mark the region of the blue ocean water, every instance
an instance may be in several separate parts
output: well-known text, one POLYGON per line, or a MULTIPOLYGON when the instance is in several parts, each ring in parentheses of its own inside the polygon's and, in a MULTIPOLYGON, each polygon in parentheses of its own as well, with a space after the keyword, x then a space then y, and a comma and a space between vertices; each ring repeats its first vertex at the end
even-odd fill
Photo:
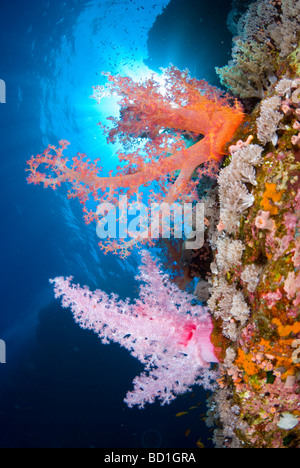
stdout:
POLYGON ((198 389, 195 393, 180 397, 168 407, 153 405, 141 410, 126 408, 123 399, 133 379, 142 369, 139 363, 116 345, 103 346, 93 333, 81 330, 73 322, 71 315, 54 300, 49 278, 72 275, 77 282, 132 298, 137 294, 134 278, 139 259, 133 256, 124 262, 114 256, 104 256, 97 247, 98 242, 94 226, 85 227, 78 202, 66 200, 64 189, 59 193, 26 184, 26 160, 63 138, 71 141, 70 154, 87 153, 91 159, 100 157, 105 172, 117 165, 116 148, 107 144, 97 125, 99 121, 118 113, 116 105, 110 102, 100 108, 91 97, 93 85, 104 83, 103 70, 139 78, 172 63, 179 68, 188 68, 193 76, 206 79, 212 84, 220 84, 213 68, 225 65, 230 57, 232 35, 227 28, 226 21, 231 5, 231 0, 93 0, 35 0, 25 3, 20 0, 2 0, 0 8, 0 77, 6 84, 6 103, 0 103, 1 171, 0 201, 1 205, 1 293, 0 338, 6 342, 7 364, 0 364, 0 447, 165 447, 194 447, 199 437, 209 446, 209 434, 201 415, 205 410, 205 394, 198 389), (174 414, 200 402, 199 409, 183 420, 174 414), (188 427, 192 433, 185 438, 188 427))

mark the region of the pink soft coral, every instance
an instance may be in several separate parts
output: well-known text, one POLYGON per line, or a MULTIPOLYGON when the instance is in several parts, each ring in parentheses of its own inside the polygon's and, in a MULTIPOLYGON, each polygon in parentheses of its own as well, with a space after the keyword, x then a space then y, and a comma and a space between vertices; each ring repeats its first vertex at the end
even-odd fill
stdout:
POLYGON ((164 404, 174 399, 177 394, 185 392, 194 384, 201 384, 201 377, 208 377, 209 362, 217 362, 210 336, 213 327, 210 316, 204 308, 198 305, 193 305, 194 300, 192 296, 182 291, 175 285, 170 282, 168 276, 161 271, 148 252, 143 251, 140 274, 137 278, 142 284, 139 299, 133 304, 129 304, 129 300, 122 301, 115 295, 108 296, 105 292, 99 290, 92 293, 87 287, 83 288, 69 284, 71 279, 58 278, 51 280, 55 285, 56 298, 62 297, 62 307, 71 307, 75 320, 82 328, 94 330, 105 344, 111 341, 119 343, 144 364, 146 371, 134 379, 134 390, 127 394, 125 401, 129 406, 137 405, 142 408, 146 402, 153 403, 156 397, 164 404), (206 375, 202 372, 207 369, 206 375))
POLYGON ((287 295, 288 299, 294 299, 293 304, 297 307, 300 303, 300 276, 299 271, 295 274, 294 270, 293 272, 289 272, 284 284, 284 289, 287 295))
MULTIPOLYGON (((187 71, 182 72, 172 66, 164 71, 164 92, 162 92, 161 85, 153 78, 137 83, 130 78, 107 75, 108 83, 105 87, 99 86, 94 89, 94 96, 99 102, 103 96, 120 95, 120 119, 109 118, 113 123, 112 130, 102 126, 108 133, 108 141, 113 142, 118 138, 127 150, 133 139, 144 140, 146 144, 134 152, 119 153, 119 158, 124 167, 118 167, 116 176, 102 177, 96 160, 93 164, 80 154, 73 158, 73 164, 69 164, 63 153, 69 142, 61 140, 60 147, 49 146, 42 154, 32 158, 28 162, 30 175, 26 181, 36 184, 43 183, 45 187, 57 188, 64 182, 70 182, 69 198, 78 197, 84 207, 85 219, 87 223, 94 220, 99 221, 99 213, 87 209, 86 204, 92 197, 98 205, 105 202, 117 204, 119 192, 128 194, 129 201, 139 201, 139 189, 155 181, 156 185, 150 201, 164 201, 170 204, 178 200, 193 200, 197 197, 196 187, 197 181, 192 180, 193 173, 199 165, 203 165, 203 173, 213 176, 224 151, 224 146, 232 137, 244 117, 240 105, 236 102, 231 105, 228 97, 224 97, 220 91, 205 82, 190 78, 187 71), (45 172, 40 172, 40 166, 45 168, 45 172)), ((104 247, 109 251, 117 249, 117 245, 104 247)))
POLYGON ((282 298, 282 294, 280 290, 278 289, 275 291, 271 291, 267 293, 261 295, 264 300, 266 300, 268 308, 270 308, 271 309, 276 303, 278 301, 282 298))

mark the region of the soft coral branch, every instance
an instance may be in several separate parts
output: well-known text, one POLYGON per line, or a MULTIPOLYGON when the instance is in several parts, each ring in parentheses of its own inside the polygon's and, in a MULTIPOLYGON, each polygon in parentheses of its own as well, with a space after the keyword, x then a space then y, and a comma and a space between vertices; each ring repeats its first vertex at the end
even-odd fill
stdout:
MULTIPOLYGON (((129 78, 108 75, 108 85, 95 87, 93 97, 100 102, 103 96, 118 95, 121 109, 119 119, 110 118, 114 127, 108 131, 108 141, 113 142, 118 138, 126 149, 134 139, 148 139, 144 148, 120 155, 121 161, 126 164, 113 176, 107 177, 100 176, 101 169, 97 164, 85 159, 85 155, 76 156, 71 164, 62 154, 69 143, 62 140, 59 147, 49 146, 42 155, 34 157, 28 162, 30 174, 27 181, 35 184, 44 183, 45 188, 51 186, 54 190, 64 182, 68 182, 72 185, 68 197, 77 197, 84 205, 91 197, 99 204, 105 201, 116 202, 116 192, 125 191, 130 195, 137 194, 141 186, 146 186, 155 181, 160 193, 160 199, 171 204, 176 201, 185 199, 196 192, 191 190, 191 179, 196 168, 205 163, 206 174, 212 175, 224 152, 224 146, 232 137, 238 126, 243 121, 243 113, 238 103, 230 104, 228 98, 224 97, 220 91, 212 87, 205 82, 190 78, 187 71, 181 72, 173 66, 164 71, 164 89, 153 77, 143 82, 137 83, 129 78), (184 135, 188 137, 194 144, 187 147, 184 135), (40 166, 44 166, 46 172, 40 172, 40 166)), ((85 220, 97 219, 97 215, 90 215, 85 220)))

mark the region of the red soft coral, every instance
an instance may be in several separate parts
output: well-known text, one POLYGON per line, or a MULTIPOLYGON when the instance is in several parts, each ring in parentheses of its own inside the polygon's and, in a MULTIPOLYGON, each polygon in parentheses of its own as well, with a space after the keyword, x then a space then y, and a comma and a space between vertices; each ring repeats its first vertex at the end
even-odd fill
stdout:
MULTIPOLYGON (((129 78, 107 74, 108 85, 94 87, 94 98, 100 101, 103 96, 119 95, 120 119, 109 118, 113 123, 112 130, 102 126, 108 133, 108 141, 115 142, 118 136, 127 153, 119 153, 119 160, 126 164, 119 168, 115 176, 100 177, 101 168, 95 163, 85 159, 85 155, 79 155, 73 158, 73 165, 67 164, 67 159, 62 154, 69 142, 62 140, 58 149, 50 145, 42 155, 35 156, 28 162, 30 174, 27 181, 35 184, 42 183, 55 189, 67 180, 72 186, 69 197, 77 197, 85 205, 91 196, 99 204, 105 202, 117 203, 117 194, 124 193, 131 199, 136 196, 139 201, 139 187, 149 185, 155 180, 156 186, 150 201, 163 201, 170 204, 179 200, 191 201, 196 195, 196 183, 191 179, 195 170, 202 163, 206 174, 213 175, 224 152, 224 146, 232 137, 243 118, 241 107, 236 101, 232 106, 228 98, 223 96, 221 92, 204 81, 190 78, 187 71, 182 72, 173 66, 164 71, 164 90, 154 77, 138 83, 129 78), (144 141, 147 137, 147 143, 135 151, 129 151, 132 140, 144 141), (47 174, 38 172, 39 165, 45 165, 47 174)), ((86 222, 99 219, 97 213, 89 212, 84 208, 86 222)), ((108 249, 113 251, 116 247, 114 242, 108 249)))

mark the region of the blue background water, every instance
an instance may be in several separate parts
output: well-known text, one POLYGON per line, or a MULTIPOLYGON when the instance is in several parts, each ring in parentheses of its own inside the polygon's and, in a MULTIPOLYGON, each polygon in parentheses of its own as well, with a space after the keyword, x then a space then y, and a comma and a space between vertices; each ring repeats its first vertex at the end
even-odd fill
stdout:
POLYGON ((85 152, 92 158, 101 157, 105 172, 116 165, 115 148, 107 145, 96 123, 110 114, 117 113, 117 107, 111 102, 100 108, 90 97, 93 85, 104 83, 101 71, 128 74, 134 77, 148 76, 149 68, 155 71, 172 63, 180 68, 189 68, 192 75, 219 84, 213 67, 225 65, 229 59, 232 37, 225 25, 231 2, 226 0, 128 0, 124 1, 34 0, 25 3, 20 0, 1 0, 0 29, 1 48, 0 61, 0 78, 6 82, 6 104, 0 104, 1 170, 0 200, 1 206, 1 293, 0 338, 7 342, 7 364, 0 364, 0 447, 7 447, 193 447, 200 437, 209 447, 209 434, 200 414, 206 410, 204 404, 184 418, 175 418, 176 413, 205 400, 205 394, 198 389, 195 395, 180 396, 171 406, 161 408, 158 404, 139 410, 126 408, 123 399, 134 377, 142 369, 139 363, 116 345, 103 346, 94 334, 80 329, 73 322, 70 312, 62 309, 53 299, 53 291, 47 280, 59 275, 73 275, 78 282, 133 298, 137 293, 134 277, 139 260, 134 255, 125 263, 114 256, 105 256, 98 250, 95 226, 85 227, 77 201, 66 201, 65 191, 55 192, 26 184, 25 164, 32 154, 40 153, 50 143, 55 145, 60 138, 71 141, 70 153, 85 152), (187 427, 192 428, 190 436, 184 437, 187 427))

